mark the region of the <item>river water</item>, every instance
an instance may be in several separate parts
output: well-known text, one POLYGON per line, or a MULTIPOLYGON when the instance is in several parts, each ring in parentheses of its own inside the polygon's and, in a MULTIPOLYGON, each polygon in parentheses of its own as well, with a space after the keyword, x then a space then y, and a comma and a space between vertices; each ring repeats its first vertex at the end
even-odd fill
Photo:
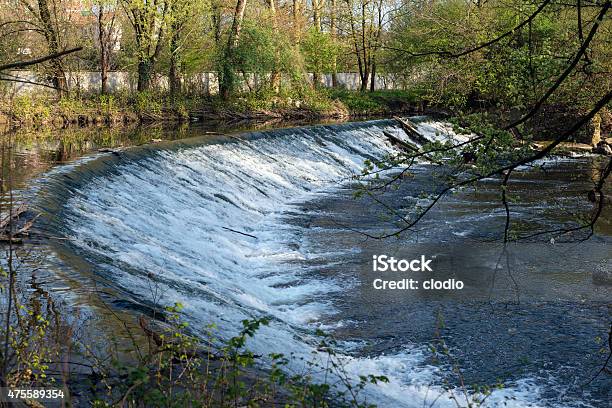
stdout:
MULTIPOLYGON (((396 231, 399 216, 409 216, 427 200, 425 194, 438 191, 435 168, 424 163, 416 166, 400 185, 375 197, 354 198, 356 178, 367 160, 378 160, 396 151, 382 131, 406 137, 393 120, 256 131, 225 137, 192 128, 185 132, 139 132, 137 140, 147 141, 158 135, 179 140, 65 159, 61 166, 49 166, 50 160, 39 159, 41 171, 23 178, 24 190, 42 214, 38 224, 36 246, 46 256, 40 277, 49 289, 74 305, 88 305, 90 292, 103 292, 112 307, 146 313, 158 304, 183 303, 191 328, 204 332, 207 324, 214 322, 227 337, 238 332, 242 319, 268 316, 272 321, 249 344, 256 353, 281 352, 307 356, 316 351, 318 328, 335 335, 348 375, 385 374, 391 382, 368 389, 368 399, 384 407, 456 406, 449 397, 460 394, 459 384, 500 385, 485 401, 490 406, 610 406, 612 381, 603 374, 584 387, 606 359, 602 352, 610 325, 612 287, 593 279, 593 271, 610 268, 610 210, 606 207, 594 235, 584 242, 581 234, 552 240, 547 235, 502 248, 505 211, 499 199, 499 179, 485 179, 473 188, 447 195, 416 228, 396 238, 381 240, 366 237, 396 231), (438 280, 454 279, 465 283, 462 290, 375 290, 373 280, 413 278, 422 282, 434 276, 438 280), (372 256, 382 254, 408 259, 431 258, 434 272, 384 273, 372 271, 372 256), (444 342, 450 354, 441 358, 430 347, 444 342), (388 206, 398 211, 387 215, 388 206)), ((574 225, 576 218, 589 216, 593 206, 585 197, 602 162, 594 156, 546 160, 543 170, 528 167, 518 171, 509 187, 512 229, 522 234, 574 225)), ((444 124, 420 119, 419 131, 432 140, 464 140, 444 124)))

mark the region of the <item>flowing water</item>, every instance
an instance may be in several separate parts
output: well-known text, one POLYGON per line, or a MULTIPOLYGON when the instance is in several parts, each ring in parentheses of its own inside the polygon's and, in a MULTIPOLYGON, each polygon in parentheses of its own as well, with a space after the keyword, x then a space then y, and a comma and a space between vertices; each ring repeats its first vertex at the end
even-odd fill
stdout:
MULTIPOLYGON (((378 200, 353 198, 354 177, 362 171, 365 160, 378 160, 396 151, 382 131, 406 137, 393 120, 260 131, 229 137, 210 135, 90 156, 46 172, 33 183, 42 235, 51 237, 44 244, 62 272, 46 278, 48 285, 75 303, 84 302, 86 292, 103 287, 113 291, 111 302, 117 307, 146 312, 156 304, 182 303, 192 328, 203 331, 214 322, 227 337, 238 332, 242 319, 266 316, 272 320, 249 344, 256 353, 280 352, 307 355, 316 350, 318 327, 335 335, 349 374, 385 374, 391 383, 368 389, 368 398, 384 407, 455 406, 449 398, 462 380, 469 384, 504 384, 487 399, 488 406, 609 406, 611 379, 603 375, 582 388, 606 358, 599 351, 610 324, 611 287, 593 281, 593 270, 610 267, 610 213, 607 209, 593 238, 585 242, 532 241, 502 249, 496 241, 503 232, 505 212, 499 201, 499 180, 484 180, 475 188, 449 195, 413 230, 397 239, 367 239, 363 232, 376 235, 395 230, 399 224, 387 216, 380 200, 407 216, 424 200, 424 193, 438 191, 433 167, 421 163, 398 189, 391 189, 378 200), (459 291, 381 291, 373 289, 372 256, 380 253, 413 260, 423 254, 434 259, 436 277, 461 279, 466 287, 459 291), (453 358, 436 363, 427 345, 443 338, 453 358), (452 367, 460 367, 463 376, 454 375, 452 367)), ((510 189, 515 198, 511 205, 513 227, 521 233, 572 225, 573 219, 593 209, 583 195, 601 163, 589 157, 547 161, 544 172, 528 168, 518 171, 510 189)), ((418 130, 432 140, 464 140, 439 122, 420 121, 418 130)))

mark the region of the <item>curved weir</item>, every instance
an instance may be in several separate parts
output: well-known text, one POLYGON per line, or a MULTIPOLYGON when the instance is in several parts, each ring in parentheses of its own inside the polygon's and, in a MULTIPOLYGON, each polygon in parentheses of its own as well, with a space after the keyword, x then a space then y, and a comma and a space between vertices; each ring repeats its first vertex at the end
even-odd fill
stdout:
MULTIPOLYGON (((316 328, 340 333, 365 316, 346 312, 361 307, 350 293, 358 284, 342 265, 366 251, 354 234, 347 238, 347 232, 329 235, 343 229, 330 214, 343 212, 343 223, 359 219, 364 231, 377 222, 376 215, 351 198, 350 181, 363 170, 365 160, 379 160, 396 151, 384 132, 409 139, 394 120, 382 120, 361 123, 276 130, 229 137, 209 137, 109 154, 53 172, 44 181, 53 195, 42 195, 38 203, 43 213, 43 227, 52 235, 68 238, 53 244, 58 253, 67 252, 86 262, 98 279, 119 292, 126 301, 144 310, 154 304, 182 303, 191 328, 204 332, 208 323, 215 323, 226 337, 238 333, 242 319, 268 317, 272 321, 248 344, 255 352, 266 354, 270 351, 308 355, 317 345, 316 328), (313 223, 313 217, 326 218, 327 225, 313 223), (345 197, 342 206, 329 203, 339 197, 345 197)), ((358 352, 372 338, 351 334, 341 344, 350 374, 386 374, 392 382, 371 389, 371 399, 385 406, 423 406, 423 401, 436 402, 437 406, 455 406, 442 389, 442 373, 427 362, 426 341, 402 340, 394 344, 392 352, 358 352)), ((526 376, 516 378, 507 389, 496 391, 487 400, 491 407, 506 401, 507 406, 539 406, 543 387, 526 376)), ((441 123, 421 121, 418 131, 430 140, 466 140, 441 123)), ((473 212, 455 210, 456 225, 474 225, 473 212)), ((420 166, 414 172, 427 174, 427 166, 420 166)), ((396 198, 409 203, 410 197, 405 193, 396 198)), ((429 236, 436 243, 443 236, 429 236)))

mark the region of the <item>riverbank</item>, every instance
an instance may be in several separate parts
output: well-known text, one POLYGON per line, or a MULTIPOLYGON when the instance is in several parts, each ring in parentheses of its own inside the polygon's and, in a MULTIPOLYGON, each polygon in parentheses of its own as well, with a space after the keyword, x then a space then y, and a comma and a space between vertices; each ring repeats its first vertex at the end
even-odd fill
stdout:
POLYGON ((366 93, 343 90, 310 90, 295 94, 251 93, 235 96, 226 101, 216 96, 183 96, 176 98, 164 93, 146 92, 131 94, 121 94, 66 97, 58 100, 48 96, 17 96, 0 102, 0 124, 10 128, 39 128, 43 127, 62 128, 74 126, 117 126, 142 123, 179 123, 218 120, 226 121, 237 120, 263 121, 270 120, 300 120, 315 121, 332 120, 399 114, 414 115, 440 112, 430 107, 413 91, 381 91, 366 93))
MULTIPOLYGON (((64 97, 58 100, 48 94, 37 97, 31 96, 18 96, 0 101, 0 126, 10 130, 41 130, 90 127, 119 127, 145 125, 177 126, 190 123, 245 122, 290 122, 297 125, 315 122, 359 120, 378 117, 426 115, 436 117, 456 117, 461 122, 461 118, 472 115, 479 116, 477 122, 489 122, 502 129, 526 113, 516 108, 476 106, 460 109, 442 106, 431 102, 425 94, 417 89, 362 92, 339 89, 308 89, 297 92, 276 94, 268 91, 241 94, 225 100, 217 96, 191 96, 171 97, 168 93, 154 92, 64 97)), ((521 139, 528 138, 538 141, 552 140, 580 119, 584 112, 568 106, 546 105, 519 131, 514 132, 514 137, 521 139)), ((567 141, 595 146, 609 138, 612 133, 612 112, 604 108, 591 121, 567 141)))

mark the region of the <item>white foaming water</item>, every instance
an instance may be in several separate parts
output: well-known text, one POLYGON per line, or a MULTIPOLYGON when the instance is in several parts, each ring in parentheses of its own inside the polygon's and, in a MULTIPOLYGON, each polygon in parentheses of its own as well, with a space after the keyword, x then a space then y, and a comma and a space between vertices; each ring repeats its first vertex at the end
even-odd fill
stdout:
MULTIPOLYGON (((276 131, 273 135, 229 142, 163 150, 131 162, 121 162, 107 174, 95 177, 73 194, 64 207, 64 224, 71 242, 100 268, 99 273, 137 299, 169 304, 181 302, 193 329, 204 329, 208 323, 215 323, 227 337, 236 334, 243 319, 267 316, 273 321, 248 343, 255 352, 266 354, 271 351, 309 356, 317 343, 312 334, 323 314, 333 314, 334 310, 326 300, 350 284, 316 276, 316 272, 300 266, 299 261, 312 255, 299 251, 300 227, 283 224, 282 217, 288 211, 299 211, 293 204, 323 194, 332 194, 338 184, 360 173, 366 159, 380 159, 395 152, 383 134, 384 129, 396 134, 404 133, 390 121, 377 121, 364 124, 276 131)), ((351 374, 385 374, 392 382, 373 388, 370 399, 384 406, 423 406, 424 400, 439 406, 455 406, 447 393, 429 385, 435 379, 436 370, 417 366, 425 357, 417 348, 392 355, 367 358, 345 357, 346 367, 351 374)), ((444 124, 425 122, 419 124, 420 131, 431 140, 451 139, 463 142, 444 124)), ((536 395, 515 392, 514 406, 533 406, 526 401, 536 395)), ((489 401, 500 401, 505 396, 496 391, 489 401)))

